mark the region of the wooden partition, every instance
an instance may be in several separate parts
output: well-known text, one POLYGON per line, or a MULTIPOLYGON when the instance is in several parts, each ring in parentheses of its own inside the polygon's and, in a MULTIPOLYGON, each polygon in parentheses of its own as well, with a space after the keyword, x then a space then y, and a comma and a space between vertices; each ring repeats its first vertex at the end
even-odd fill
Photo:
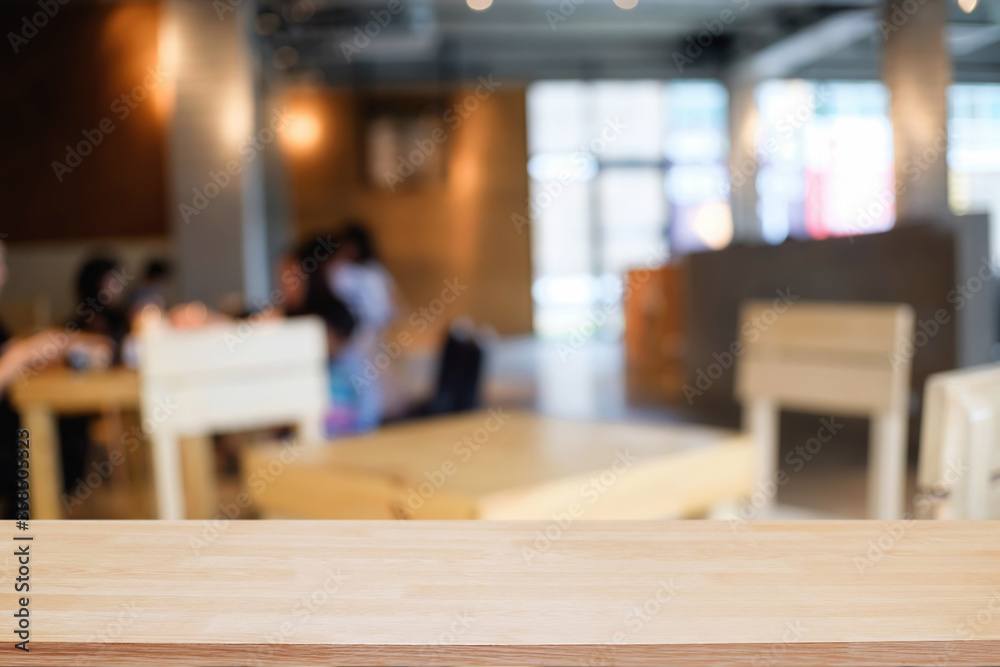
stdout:
MULTIPOLYGON (((30 653, 15 649, 13 635, 0 645, 0 663, 23 665, 669 665, 998 665, 1000 660, 1000 533, 992 522, 565 522, 555 518, 540 522, 32 522, 27 532, 6 524, 9 553, 19 544, 30 549, 30 653)), ((2 593, 4 618, 23 606, 10 585, 2 593)), ((0 559, 4 582, 16 578, 17 557, 0 559)))

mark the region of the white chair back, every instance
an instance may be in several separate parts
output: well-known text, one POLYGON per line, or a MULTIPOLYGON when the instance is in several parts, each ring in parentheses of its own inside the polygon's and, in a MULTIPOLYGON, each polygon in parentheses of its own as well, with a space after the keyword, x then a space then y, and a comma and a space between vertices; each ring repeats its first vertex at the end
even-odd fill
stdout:
POLYGON ((326 333, 324 324, 317 318, 298 318, 253 324, 245 322, 181 330, 158 328, 144 334, 140 343, 140 371, 143 418, 152 428, 157 501, 160 518, 179 519, 185 516, 179 440, 185 437, 203 438, 214 433, 290 425, 296 426, 300 440, 319 444, 322 436, 322 422, 329 394, 326 333))
MULTIPOLYGON (((906 438, 911 357, 907 351, 913 331, 913 309, 903 304, 877 304, 798 302, 792 304, 756 301, 746 303, 742 311, 740 331, 743 355, 737 368, 736 393, 743 405, 745 428, 753 435, 757 452, 757 488, 766 489, 774 484, 778 469, 778 415, 781 408, 846 416, 866 416, 872 420, 869 480, 869 512, 872 518, 894 519, 902 516, 905 487, 906 438)), ((773 494, 763 494, 773 501, 773 494)))
POLYGON ((919 498, 917 503, 921 518, 950 519, 1000 519, 1000 363, 936 374, 928 379, 925 389, 918 475, 919 498))

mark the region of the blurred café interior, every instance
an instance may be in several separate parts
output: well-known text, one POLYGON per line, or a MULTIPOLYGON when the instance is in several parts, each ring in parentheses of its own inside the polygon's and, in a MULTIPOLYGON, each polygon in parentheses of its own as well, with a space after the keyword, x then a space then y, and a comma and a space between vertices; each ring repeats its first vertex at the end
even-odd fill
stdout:
POLYGON ((1000 518, 1000 0, 12 0, 1 6, 4 217, 0 231, 0 377, 5 517, 15 511, 15 433, 30 439, 32 519, 599 519, 1000 518))

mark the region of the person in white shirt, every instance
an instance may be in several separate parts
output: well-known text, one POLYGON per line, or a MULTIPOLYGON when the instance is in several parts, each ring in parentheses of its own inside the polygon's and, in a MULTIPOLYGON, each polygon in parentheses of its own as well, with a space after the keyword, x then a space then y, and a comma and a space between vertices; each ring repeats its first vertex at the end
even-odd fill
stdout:
MULTIPOLYGON (((395 321, 398 313, 398 291, 392 276, 379 260, 370 234, 362 223, 351 220, 339 235, 339 246, 329 267, 327 277, 331 291, 347 305, 356 319, 356 327, 344 353, 350 366, 363 369, 366 361, 373 361, 378 354, 384 331, 395 321)), ((381 372, 376 382, 358 389, 361 422, 369 428, 375 428, 389 410, 386 397, 393 394, 389 374, 381 372)))

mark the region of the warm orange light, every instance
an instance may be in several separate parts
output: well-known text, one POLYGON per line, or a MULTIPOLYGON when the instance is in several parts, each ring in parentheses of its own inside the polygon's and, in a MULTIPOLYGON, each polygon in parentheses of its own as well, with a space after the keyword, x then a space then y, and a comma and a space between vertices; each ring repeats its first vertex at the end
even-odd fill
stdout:
POLYGON ((177 73, 181 64, 181 40, 179 31, 175 23, 165 20, 161 25, 158 33, 157 54, 157 69, 164 77, 155 90, 154 96, 157 112, 160 118, 166 118, 171 115, 175 106, 177 73))
POLYGON ((300 151, 305 151, 312 148, 318 143, 321 133, 321 127, 318 119, 313 113, 302 111, 296 111, 290 115, 287 126, 283 132, 284 141, 290 148, 300 151))

